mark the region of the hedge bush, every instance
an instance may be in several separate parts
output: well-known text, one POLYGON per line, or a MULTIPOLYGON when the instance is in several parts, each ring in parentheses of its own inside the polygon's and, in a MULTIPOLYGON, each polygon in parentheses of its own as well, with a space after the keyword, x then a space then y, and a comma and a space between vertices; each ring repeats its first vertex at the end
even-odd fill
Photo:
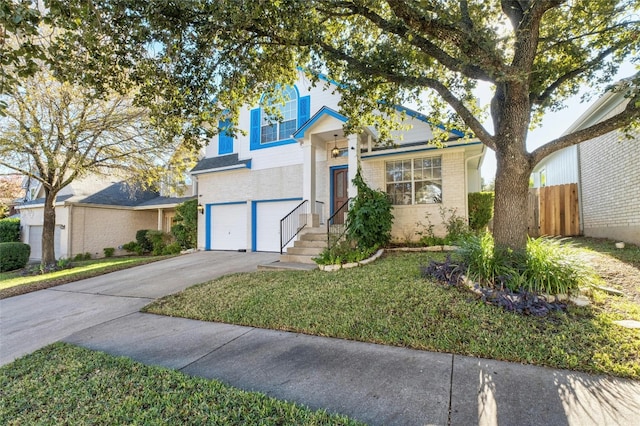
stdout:
POLYGON ((7 242, 21 242, 20 233, 20 220, 12 218, 6 218, 0 220, 0 243, 7 242))
POLYGON ((153 230, 144 229, 136 231, 136 241, 141 248, 143 252, 147 253, 153 251, 153 243, 149 237, 148 238, 148 233, 153 230))
POLYGON ((468 194, 469 222, 469 227, 474 231, 482 230, 486 227, 493 216, 494 196, 494 192, 477 192, 468 194))
POLYGON ((197 205, 198 201, 195 199, 184 202, 176 207, 176 215, 174 220, 174 224, 171 229, 171 232, 175 237, 177 241, 183 249, 195 248, 197 243, 197 224, 198 216, 197 205))
POLYGON ((0 245, 0 272, 10 271, 23 268, 25 267, 29 259, 31 249, 29 245, 19 242, 2 242, 0 245))

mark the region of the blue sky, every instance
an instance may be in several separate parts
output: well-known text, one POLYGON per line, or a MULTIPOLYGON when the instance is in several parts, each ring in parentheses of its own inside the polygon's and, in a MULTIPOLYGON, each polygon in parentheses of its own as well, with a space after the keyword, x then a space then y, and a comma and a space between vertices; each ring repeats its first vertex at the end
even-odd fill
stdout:
MULTIPOLYGON (((599 96, 593 96, 589 101, 582 103, 580 100, 581 96, 589 90, 589 87, 584 87, 580 94, 566 100, 567 107, 557 112, 550 112, 544 116, 540 126, 529 133, 528 142, 528 147, 530 151, 558 137, 578 119, 599 96)), ((493 152, 489 150, 486 155, 482 166, 482 176, 485 182, 491 181, 495 177, 496 165, 495 156, 493 152)), ((633 75, 637 70, 633 64, 629 63, 624 63, 620 68, 616 77, 612 82, 633 75)), ((478 96, 482 105, 486 105, 490 100, 491 95, 488 85, 478 89, 478 96)), ((489 119, 489 123, 485 123, 488 129, 493 129, 489 119)))

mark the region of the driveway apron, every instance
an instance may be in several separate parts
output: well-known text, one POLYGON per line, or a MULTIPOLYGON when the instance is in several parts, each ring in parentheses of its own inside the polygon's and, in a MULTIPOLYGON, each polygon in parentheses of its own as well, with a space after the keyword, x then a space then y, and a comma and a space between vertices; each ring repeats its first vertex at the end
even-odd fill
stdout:
POLYGON ((273 262, 279 257, 274 253, 251 253, 206 251, 184 255, 48 289, 0 300, 0 365, 4 365, 22 356, 74 333, 138 311, 154 299, 180 291, 192 285, 210 280, 230 273, 255 271, 258 264, 273 262))

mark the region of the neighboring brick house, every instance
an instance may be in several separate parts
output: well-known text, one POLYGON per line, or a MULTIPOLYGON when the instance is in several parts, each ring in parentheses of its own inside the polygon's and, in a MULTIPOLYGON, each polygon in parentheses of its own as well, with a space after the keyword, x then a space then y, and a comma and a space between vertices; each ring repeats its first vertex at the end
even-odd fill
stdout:
MULTIPOLYGON (((175 207, 182 202, 193 197, 176 198, 172 197, 163 197, 157 192, 129 188, 124 182, 113 182, 93 176, 89 178, 76 180, 60 192, 56 200, 55 254, 57 258, 70 258, 81 253, 90 253, 95 257, 103 257, 103 248, 112 247, 116 249, 116 254, 124 254, 120 246, 135 239, 136 231, 143 229, 156 229, 169 232, 175 212, 175 207)), ((31 245, 31 260, 40 260, 43 217, 44 194, 41 187, 36 192, 36 199, 26 202, 19 206, 23 242, 31 245)))
POLYGON ((321 84, 314 87, 301 71, 295 86, 284 89, 285 104, 279 107, 284 121, 271 124, 260 105, 246 106, 239 113, 239 129, 246 131, 233 138, 223 133, 211 141, 205 149, 205 156, 191 172, 197 182, 198 199, 202 212, 198 228, 198 248, 210 250, 280 251, 280 221, 304 200, 308 201, 310 224, 316 225, 334 213, 339 206, 356 193, 352 181, 359 164, 364 178, 371 187, 389 192, 394 204, 393 237, 398 240, 415 239, 416 224, 430 214, 439 235, 445 231, 440 223, 440 207, 456 209, 459 216, 467 217, 467 193, 480 190, 480 167, 484 154, 484 147, 479 141, 463 139, 460 132, 450 132, 445 149, 427 144, 434 138, 433 127, 424 115, 398 106, 398 113, 405 112, 409 130, 394 133, 396 147, 376 146, 377 134, 373 128, 364 128, 360 133, 346 136, 342 130, 348 119, 338 112, 339 94, 321 84))
MULTIPOLYGON (((610 239, 640 244, 640 173, 638 169, 638 159, 640 159, 640 134, 637 130, 631 133, 631 139, 627 139, 620 129, 565 149, 551 155, 542 161, 534 171, 533 178, 536 187, 578 182, 581 231, 586 236, 610 239)), ((621 91, 609 91, 599 99, 566 130, 565 134, 577 131, 602 121, 622 111, 629 101, 621 91)))

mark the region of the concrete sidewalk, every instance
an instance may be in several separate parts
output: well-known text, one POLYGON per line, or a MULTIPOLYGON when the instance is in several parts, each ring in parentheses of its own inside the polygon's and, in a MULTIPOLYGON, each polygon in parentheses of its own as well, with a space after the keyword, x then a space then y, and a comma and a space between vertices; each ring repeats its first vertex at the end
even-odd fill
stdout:
POLYGON ((263 392, 277 398, 297 402, 313 408, 346 415, 372 425, 603 425, 638 425, 640 421, 640 382, 454 355, 414 350, 246 327, 134 313, 70 335, 64 341, 88 348, 128 357, 146 364, 169 367, 191 375, 220 380, 235 387, 263 392))

